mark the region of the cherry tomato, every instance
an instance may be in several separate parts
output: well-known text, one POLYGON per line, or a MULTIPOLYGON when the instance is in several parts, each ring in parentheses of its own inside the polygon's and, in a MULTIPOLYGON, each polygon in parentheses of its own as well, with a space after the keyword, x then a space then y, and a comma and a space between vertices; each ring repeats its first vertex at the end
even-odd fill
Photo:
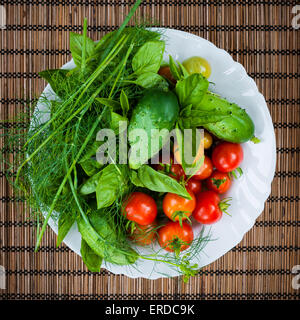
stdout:
POLYGON ((170 219, 174 221, 181 221, 187 219, 192 213, 195 208, 196 204, 196 200, 195 195, 191 191, 187 189, 192 198, 191 200, 182 197, 176 194, 172 193, 167 193, 164 198, 163 203, 163 210, 166 216, 170 219))
POLYGON ((142 246, 149 245, 155 241, 156 235, 156 230, 157 226, 156 222, 151 223, 153 224, 145 225, 140 225, 136 224, 133 232, 129 237, 134 243, 142 246))
POLYGON ((201 57, 199 57, 195 56, 197 57, 192 57, 188 59, 183 62, 183 66, 185 67, 189 74, 197 73, 201 73, 204 77, 209 78, 209 77, 211 74, 211 67, 207 60, 201 57))
POLYGON ((227 173, 220 172, 218 171, 216 169, 208 179, 207 181, 207 185, 208 189, 216 192, 220 194, 222 194, 229 190, 229 189, 231 185, 231 181, 227 173))
POLYGON ((169 176, 177 180, 177 181, 184 180, 186 177, 183 167, 179 164, 172 164, 170 168, 170 171, 169 176))
POLYGON ((205 156, 203 165, 201 167, 196 173, 193 177, 193 179, 199 180, 203 180, 208 178, 212 173, 213 169, 213 165, 212 162, 208 156, 205 156))
POLYGON ((140 192, 133 192, 125 202, 125 208, 122 212, 125 217, 129 220, 133 221, 140 225, 148 225, 152 223, 155 219, 157 215, 157 206, 154 199, 148 195, 144 193, 140 192))
POLYGON ((197 202, 196 207, 193 213, 193 215, 194 219, 203 224, 212 224, 220 220, 222 216, 222 212, 219 206, 220 199, 217 193, 213 191, 204 191, 197 195, 197 202))
POLYGON ((179 222, 171 222, 171 221, 159 229, 158 234, 158 240, 161 247, 170 252, 179 252, 184 250, 188 248, 192 242, 194 238, 193 230, 190 224, 183 222, 181 228, 179 222))
POLYGON ((211 146, 213 142, 213 138, 212 138, 211 134, 210 134, 206 131, 204 131, 204 149, 209 149, 211 146))
POLYGON ((195 194, 199 193, 201 190, 201 181, 191 178, 192 179, 189 179, 186 183, 186 188, 193 192, 195 194))
POLYGON ((234 170, 239 166, 243 159, 243 150, 240 144, 231 143, 229 142, 223 142, 218 145, 217 145, 213 151, 212 156, 212 160, 214 165, 218 171, 223 172, 229 172, 234 170))
POLYGON ((176 84, 176 80, 173 77, 171 73, 170 68, 169 66, 164 66, 159 69, 158 74, 164 77, 169 80, 173 83, 176 84))

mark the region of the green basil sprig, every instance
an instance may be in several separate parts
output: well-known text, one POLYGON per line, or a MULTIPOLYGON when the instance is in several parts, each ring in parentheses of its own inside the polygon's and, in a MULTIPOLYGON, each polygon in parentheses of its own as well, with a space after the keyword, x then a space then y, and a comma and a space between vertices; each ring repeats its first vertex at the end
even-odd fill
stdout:
POLYGON ((135 55, 132 60, 132 67, 135 74, 138 75, 149 72, 157 73, 160 67, 163 57, 165 47, 165 43, 162 41, 148 41, 140 48, 135 55))
POLYGON ((190 199, 191 198, 185 187, 179 183, 174 179, 165 174, 155 170, 151 167, 147 165, 143 165, 136 171, 131 171, 130 178, 133 184, 139 187, 143 187, 156 192, 168 192, 177 194, 185 198, 190 199))
POLYGON ((83 261, 87 267, 89 271, 94 272, 100 272, 101 267, 103 259, 102 257, 95 253, 95 250, 94 252, 83 238, 82 238, 80 251, 81 255, 83 261))

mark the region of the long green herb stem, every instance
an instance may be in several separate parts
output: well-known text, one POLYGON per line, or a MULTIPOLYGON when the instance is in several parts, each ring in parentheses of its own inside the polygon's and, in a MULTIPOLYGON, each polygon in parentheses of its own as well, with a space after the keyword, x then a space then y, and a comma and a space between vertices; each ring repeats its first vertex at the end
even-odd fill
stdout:
MULTIPOLYGON (((135 4, 132 8, 127 16, 111 40, 109 44, 105 50, 102 56, 103 60, 110 51, 114 44, 114 43, 119 36, 127 25, 134 14, 135 12, 138 8, 142 1, 143 0, 137 0, 135 4)), ((97 50, 97 46, 101 44, 99 43, 100 44, 97 44, 96 48, 97 50)))
POLYGON ((94 132, 99 124, 101 120, 104 113, 102 111, 102 113, 95 122, 88 135, 81 147, 76 157, 73 161, 64 178, 58 189, 50 208, 45 218, 43 225, 36 242, 35 251, 37 251, 39 247, 42 237, 45 231, 47 225, 59 196, 61 193, 66 182, 68 178, 75 166, 86 146, 92 137, 94 132))
POLYGON ((84 19, 83 32, 83 44, 82 53, 82 57, 81 72, 82 76, 84 75, 86 67, 86 49, 87 33, 87 18, 84 19))

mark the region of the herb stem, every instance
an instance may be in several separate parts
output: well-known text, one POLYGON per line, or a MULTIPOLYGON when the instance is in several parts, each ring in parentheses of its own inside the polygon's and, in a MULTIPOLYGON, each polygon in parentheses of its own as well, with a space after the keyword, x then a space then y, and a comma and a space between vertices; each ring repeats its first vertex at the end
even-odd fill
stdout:
POLYGON ((82 77, 84 73, 86 68, 86 49, 87 33, 87 18, 84 19, 83 30, 83 41, 82 54, 81 71, 82 75, 81 75, 82 77))
POLYGON ((43 225, 36 242, 35 251, 37 251, 39 247, 42 237, 44 233, 49 220, 59 196, 61 193, 66 182, 77 162, 85 148, 92 136, 96 128, 100 122, 104 113, 105 108, 101 114, 95 122, 86 139, 85 140, 72 164, 68 170, 61 184, 60 185, 56 194, 49 210, 45 218, 43 225))
MULTIPOLYGON (((104 59, 106 56, 110 51, 114 44, 114 43, 124 29, 127 25, 134 14, 135 12, 138 8, 142 1, 143 0, 137 0, 133 7, 131 9, 129 13, 125 19, 122 24, 119 28, 116 33, 111 40, 109 44, 105 50, 102 56, 104 59)), ((99 44, 100 46, 100 41, 99 43, 96 47, 96 50, 99 44)))

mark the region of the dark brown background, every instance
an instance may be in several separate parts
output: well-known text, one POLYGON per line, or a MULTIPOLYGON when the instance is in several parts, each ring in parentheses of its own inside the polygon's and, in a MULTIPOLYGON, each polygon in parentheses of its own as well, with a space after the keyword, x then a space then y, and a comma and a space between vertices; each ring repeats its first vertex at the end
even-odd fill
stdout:
MULTIPOLYGON (((151 281, 143 279, 133 280, 124 276, 114 275, 103 269, 100 274, 89 273, 78 256, 64 246, 55 249, 56 237, 49 227, 46 233, 39 253, 33 253, 34 239, 34 228, 22 213, 23 203, 13 195, 4 176, 4 166, 0 174, 0 262, 7 270, 7 290, 0 290, 0 299, 55 299, 130 298, 235 299, 299 299, 299 291, 292 289, 292 266, 300 264, 299 249, 299 141, 300 127, 299 104, 299 31, 294 30, 291 25, 292 15, 291 10, 297 1, 264 1, 260 0, 238 1, 225 0, 195 1, 172 0, 166 1, 145 1, 138 11, 139 16, 152 17, 162 26, 184 30, 204 37, 230 53, 234 59, 243 64, 248 72, 255 80, 260 90, 264 94, 273 120, 277 142, 277 166, 271 194, 265 205, 265 210, 240 244, 214 263, 205 268, 186 285, 178 278, 151 281)), ((95 40, 120 25, 133 1, 60 0, 52 1, 41 0, 25 1, 0 1, 7 9, 7 29, 0 31, 1 52, 0 89, 0 105, 1 119, 12 119, 22 108, 22 98, 32 99, 41 92, 45 84, 36 74, 43 69, 59 67, 70 59, 68 39, 70 31, 80 31, 84 16, 89 17, 89 35, 95 40)), ((9 133, 16 124, 0 122, 0 129, 9 133)), ((2 147, 1 152, 12 157, 14 151, 2 147)))

